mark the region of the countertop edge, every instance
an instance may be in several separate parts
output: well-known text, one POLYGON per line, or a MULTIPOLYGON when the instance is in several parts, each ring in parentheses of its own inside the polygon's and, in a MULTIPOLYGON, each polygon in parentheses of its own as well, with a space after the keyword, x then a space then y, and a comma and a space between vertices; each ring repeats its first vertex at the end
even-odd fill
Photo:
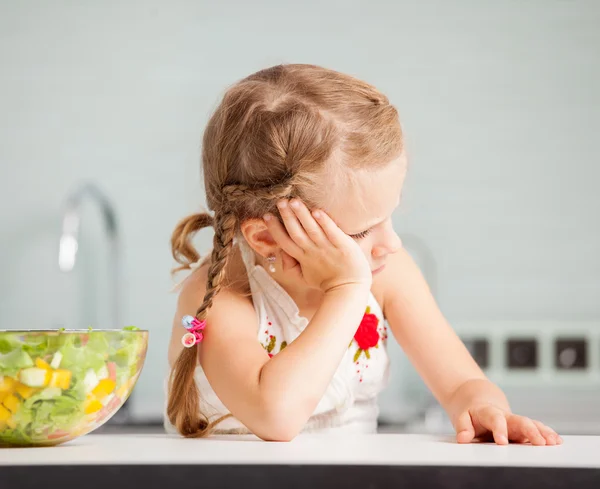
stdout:
POLYGON ((200 481, 203 487, 238 488, 242 486, 246 489, 268 489, 272 487, 307 487, 329 489, 333 486, 342 487, 346 489, 370 487, 408 487, 412 489, 449 487, 499 489, 510 487, 514 489, 537 487, 576 487, 580 489, 597 489, 600 485, 600 469, 580 468, 458 466, 370 465, 242 465, 122 465, 118 466, 96 465, 4 466, 0 472, 0 487, 20 488, 43 484, 44 489, 64 488, 65 480, 85 481, 86 489, 103 489, 113 484, 123 487, 130 483, 146 489, 173 487, 180 489, 197 488, 200 481))

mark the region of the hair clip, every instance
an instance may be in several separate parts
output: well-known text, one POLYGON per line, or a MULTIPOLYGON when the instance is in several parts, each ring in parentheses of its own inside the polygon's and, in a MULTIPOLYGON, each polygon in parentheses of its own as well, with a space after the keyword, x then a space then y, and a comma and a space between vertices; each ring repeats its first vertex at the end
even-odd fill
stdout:
POLYGON ((192 347, 203 340, 203 334, 201 331, 205 329, 206 325, 206 320, 199 321, 196 317, 187 315, 182 318, 182 324, 188 331, 188 333, 184 334, 181 341, 184 347, 188 348, 192 347))

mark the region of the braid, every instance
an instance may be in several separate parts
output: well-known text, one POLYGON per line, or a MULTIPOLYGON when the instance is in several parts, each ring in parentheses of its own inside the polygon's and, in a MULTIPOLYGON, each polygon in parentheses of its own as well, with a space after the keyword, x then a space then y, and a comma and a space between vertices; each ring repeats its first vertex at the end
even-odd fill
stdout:
POLYGON ((233 184, 224 186, 222 189, 224 200, 224 204, 229 206, 237 201, 247 199, 252 199, 252 201, 262 200, 263 201, 274 201, 291 195, 294 189, 294 185, 290 183, 284 183, 271 186, 256 187, 240 184, 233 184))
POLYGON ((213 242, 213 248, 211 260, 211 264, 208 271, 208 279, 206 292, 202 304, 197 310, 196 315, 199 319, 205 319, 207 311, 212 305, 213 299, 222 287, 222 283, 226 272, 225 267, 231 251, 235 234, 237 221, 234 213, 227 212, 216 216, 214 222, 215 232, 213 242))
MULTIPOLYGON (((198 358, 198 344, 190 348, 183 348, 173 368, 170 379, 170 389, 167 410, 168 417, 182 435, 193 438, 206 436, 217 424, 231 416, 227 414, 212 422, 200 411, 199 393, 194 376, 198 358)), ((200 319, 205 319, 208 311, 212 305, 213 299, 221 288, 228 259, 232 248, 236 227, 236 216, 231 212, 216 215, 213 222, 215 228, 214 243, 211 263, 208 273, 208 283, 203 302, 195 315, 200 319)))

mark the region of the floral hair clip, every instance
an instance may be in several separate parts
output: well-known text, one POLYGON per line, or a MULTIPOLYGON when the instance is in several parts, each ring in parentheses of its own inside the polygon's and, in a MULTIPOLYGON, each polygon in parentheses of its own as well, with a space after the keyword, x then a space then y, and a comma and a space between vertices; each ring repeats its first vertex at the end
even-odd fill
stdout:
POLYGON ((205 329, 206 325, 206 320, 199 321, 196 317, 187 315, 182 318, 182 324, 188 331, 182 338, 182 343, 185 348, 190 348, 203 340, 203 334, 201 331, 205 329))

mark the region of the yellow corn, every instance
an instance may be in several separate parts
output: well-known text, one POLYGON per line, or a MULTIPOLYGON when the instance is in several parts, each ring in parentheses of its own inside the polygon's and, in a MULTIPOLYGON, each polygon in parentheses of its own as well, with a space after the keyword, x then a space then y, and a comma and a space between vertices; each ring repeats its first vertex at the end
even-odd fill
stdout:
POLYGON ((52 387, 58 387, 64 390, 69 389, 72 374, 70 370, 58 369, 53 371, 49 384, 52 387))
POLYGON ((14 419, 11 418, 6 421, 7 426, 11 429, 15 429, 17 426, 16 421, 15 423, 14 419))
POLYGON ((27 386, 19 382, 16 385, 15 391, 24 399, 27 399, 36 392, 36 389, 32 387, 27 386))
POLYGON ((15 379, 5 376, 4 377, 0 377, 0 393, 9 393, 13 391, 15 383, 16 383, 15 379))
POLYGON ((108 378, 100 380, 96 387, 92 390, 92 394, 98 399, 102 399, 111 393, 115 389, 116 383, 112 380, 108 378))
POLYGON ((11 418, 11 414, 9 410, 5 407, 2 405, 0 405, 0 422, 5 422, 9 419, 11 418))
POLYGON ((21 403, 21 402, 14 394, 10 394, 4 399, 3 404, 3 405, 13 413, 16 413, 21 403))
POLYGON ((95 399, 88 400, 85 404, 84 410, 85 414, 92 414, 98 411, 103 408, 103 406, 101 402, 95 399))
POLYGON ((51 366, 46 362, 42 359, 38 357, 35 361, 35 365, 39 368, 45 369, 47 370, 51 370, 51 366))

